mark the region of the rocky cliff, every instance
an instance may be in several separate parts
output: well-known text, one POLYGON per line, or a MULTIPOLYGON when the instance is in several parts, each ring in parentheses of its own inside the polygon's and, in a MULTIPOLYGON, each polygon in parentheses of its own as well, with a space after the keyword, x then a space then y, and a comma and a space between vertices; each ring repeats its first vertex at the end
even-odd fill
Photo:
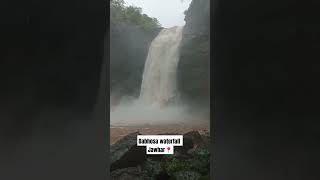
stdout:
POLYGON ((190 103, 202 104, 207 105, 210 101, 210 33, 210 0, 193 0, 190 5, 189 9, 185 13, 185 20, 186 22, 183 34, 183 38, 181 46, 181 50, 180 59, 178 67, 178 84, 181 95, 182 100, 187 101, 190 103))

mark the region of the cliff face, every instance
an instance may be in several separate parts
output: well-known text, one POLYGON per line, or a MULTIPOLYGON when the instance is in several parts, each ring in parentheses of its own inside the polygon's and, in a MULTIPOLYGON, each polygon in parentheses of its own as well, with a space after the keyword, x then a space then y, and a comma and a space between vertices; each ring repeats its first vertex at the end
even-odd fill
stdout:
POLYGON ((123 95, 138 96, 139 94, 145 62, 151 41, 155 38, 158 33, 159 33, 160 29, 155 29, 146 31, 136 26, 123 23, 118 23, 111 27, 110 32, 110 89, 113 96, 118 96, 118 97, 123 95))
POLYGON ((183 34, 183 38, 181 46, 180 59, 178 67, 178 84, 182 100, 190 102, 188 103, 207 104, 210 102, 210 69, 210 0, 193 0, 190 5, 189 9, 185 13, 186 16, 185 19, 186 22, 183 34))

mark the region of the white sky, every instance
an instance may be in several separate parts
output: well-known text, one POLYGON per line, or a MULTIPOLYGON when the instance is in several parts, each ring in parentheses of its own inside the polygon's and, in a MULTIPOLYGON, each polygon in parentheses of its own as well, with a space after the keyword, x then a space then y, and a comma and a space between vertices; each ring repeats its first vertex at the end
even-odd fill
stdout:
POLYGON ((188 9, 191 0, 124 0, 127 6, 133 5, 142 8, 142 13, 146 14, 150 17, 152 17, 157 18, 160 23, 163 27, 167 28, 175 26, 181 26, 185 24, 184 17, 184 11, 188 9))

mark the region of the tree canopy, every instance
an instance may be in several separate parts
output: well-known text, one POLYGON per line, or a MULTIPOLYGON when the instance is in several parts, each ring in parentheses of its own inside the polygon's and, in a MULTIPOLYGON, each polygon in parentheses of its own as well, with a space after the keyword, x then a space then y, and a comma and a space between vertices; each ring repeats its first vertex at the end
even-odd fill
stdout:
POLYGON ((122 0, 111 0, 110 9, 110 11, 111 23, 115 23, 120 21, 139 26, 140 27, 145 30, 148 30, 161 27, 161 26, 157 19, 156 18, 152 18, 145 14, 142 14, 142 9, 138 7, 132 6, 127 6, 129 7, 124 6, 124 1, 122 0))

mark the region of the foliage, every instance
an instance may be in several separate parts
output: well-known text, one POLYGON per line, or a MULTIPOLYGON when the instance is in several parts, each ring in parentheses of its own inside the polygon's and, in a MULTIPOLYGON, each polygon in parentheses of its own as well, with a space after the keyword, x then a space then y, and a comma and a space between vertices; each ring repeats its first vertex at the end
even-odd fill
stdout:
POLYGON ((146 176, 142 178, 145 179, 149 179, 147 180, 151 179, 149 180, 155 179, 156 175, 157 175, 161 172, 162 168, 161 167, 160 162, 156 161, 152 161, 152 160, 148 158, 144 165, 143 170, 143 171, 146 176))
POLYGON ((192 153, 192 157, 189 159, 179 159, 175 156, 171 156, 166 165, 166 170, 168 174, 172 177, 177 177, 181 175, 181 172, 188 172, 186 171, 194 172, 193 175, 197 175, 194 173, 198 173, 206 178, 205 176, 209 173, 210 169, 210 164, 209 157, 210 159, 210 154, 208 150, 203 148, 198 148, 192 153))
POLYGON ((161 26, 156 18, 152 18, 145 14, 142 14, 142 9, 138 7, 132 6, 126 7, 123 0, 111 0, 110 9, 111 24, 114 25, 115 23, 124 22, 129 24, 136 25, 140 27, 145 30, 149 30, 154 28, 158 28, 161 26))

